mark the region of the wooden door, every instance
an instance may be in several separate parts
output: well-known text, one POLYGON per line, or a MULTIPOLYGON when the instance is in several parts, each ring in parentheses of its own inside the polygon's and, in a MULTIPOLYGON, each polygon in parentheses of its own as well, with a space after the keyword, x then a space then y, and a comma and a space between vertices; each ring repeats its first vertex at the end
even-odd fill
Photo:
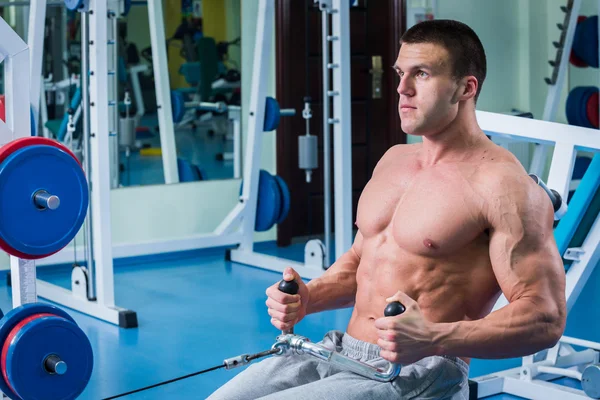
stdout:
MULTIPOLYGON (((324 230, 323 209, 323 168, 322 107, 321 12, 313 0, 276 0, 276 96, 283 108, 292 107, 299 111, 295 118, 282 118, 277 134, 277 173, 289 184, 292 200, 290 213, 286 221, 278 226, 278 246, 290 245, 292 238, 322 234, 324 230), (306 183, 304 171, 298 169, 298 136, 305 134, 305 121, 301 116, 305 96, 311 96, 313 116, 310 122, 311 133, 319 137, 319 169, 313 172, 312 183, 306 183)), ((397 108, 397 76, 391 67, 396 60, 399 40, 405 28, 405 0, 360 0, 350 9, 351 66, 353 221, 355 220, 357 201, 377 162, 387 149, 395 144, 406 143, 406 135, 401 131, 397 108), (377 86, 372 72, 380 62, 382 71, 380 92, 374 91, 377 86)))

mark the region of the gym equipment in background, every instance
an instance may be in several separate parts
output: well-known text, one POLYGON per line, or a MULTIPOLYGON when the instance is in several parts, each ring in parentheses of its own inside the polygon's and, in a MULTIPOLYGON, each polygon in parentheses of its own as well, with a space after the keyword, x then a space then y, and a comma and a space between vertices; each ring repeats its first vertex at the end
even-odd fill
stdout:
POLYGON ((26 45, 4 20, 0 17, 0 52, 9 59, 3 63, 5 77, 9 78, 5 83, 7 105, 0 128, 0 248, 10 255, 13 309, 0 319, 0 344, 2 348, 0 355, 0 390, 12 400, 39 398, 51 400, 69 400, 77 398, 84 390, 91 376, 93 365, 93 354, 89 340, 70 315, 57 307, 37 302, 36 260, 53 254, 66 246, 80 230, 87 212, 89 190, 84 172, 76 157, 64 146, 57 141, 40 137, 31 137, 31 110, 29 94, 29 51, 26 45))

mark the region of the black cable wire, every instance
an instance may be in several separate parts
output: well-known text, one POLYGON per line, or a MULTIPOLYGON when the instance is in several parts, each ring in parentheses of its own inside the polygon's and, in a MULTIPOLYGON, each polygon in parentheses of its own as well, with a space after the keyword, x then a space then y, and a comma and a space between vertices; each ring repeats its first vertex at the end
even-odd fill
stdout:
MULTIPOLYGON (((120 398, 125 396, 143 391, 185 379, 218 369, 226 367, 225 362, 221 365, 217 366, 183 376, 141 388, 131 391, 120 394, 110 397, 105 398, 102 400, 110 400, 120 398)), ((278 353, 281 350, 277 349, 271 349, 262 352, 247 356, 245 359, 246 363, 250 362, 257 359, 278 353)))
POLYGON ((225 367, 225 364, 214 367, 176 378, 156 384, 138 389, 110 397, 105 398, 102 400, 109 400, 118 398, 143 391, 160 386, 168 384, 198 375, 215 370, 225 367))

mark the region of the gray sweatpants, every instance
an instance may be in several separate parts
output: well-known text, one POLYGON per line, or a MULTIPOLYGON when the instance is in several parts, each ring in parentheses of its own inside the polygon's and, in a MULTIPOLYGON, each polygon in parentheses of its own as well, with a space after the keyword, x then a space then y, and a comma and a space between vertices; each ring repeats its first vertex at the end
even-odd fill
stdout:
MULTIPOLYGON (((290 355, 275 356, 250 366, 212 394, 208 400, 239 400, 264 399, 306 400, 325 399, 337 400, 368 399, 417 399, 421 400, 436 399, 468 400, 468 364, 459 358, 442 356, 427 357, 415 363, 403 366, 400 374, 394 381, 386 383, 371 380, 331 365, 312 356, 289 354, 290 355)), ((357 359, 377 367, 385 367, 388 362, 379 356, 379 346, 361 341, 339 331, 332 331, 326 334, 321 344, 330 349, 334 349, 346 356, 357 359)))

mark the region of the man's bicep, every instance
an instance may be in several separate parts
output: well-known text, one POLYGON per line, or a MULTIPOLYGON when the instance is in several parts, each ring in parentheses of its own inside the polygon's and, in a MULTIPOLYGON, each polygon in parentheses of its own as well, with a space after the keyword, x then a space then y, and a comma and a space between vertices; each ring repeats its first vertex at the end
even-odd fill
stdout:
POLYGON ((509 302, 526 297, 533 299, 548 299, 552 298, 559 300, 564 297, 564 289, 565 275, 563 265, 553 240, 541 237, 531 238, 520 237, 511 232, 502 232, 496 231, 492 236, 490 242, 490 257, 495 275, 501 290, 509 302))
POLYGON ((507 299, 511 302, 519 298, 527 297, 534 301, 556 299, 559 304, 564 296, 564 287, 565 277, 563 264, 553 237, 553 213, 550 205, 543 193, 535 187, 530 187, 512 197, 505 197, 498 206, 491 218, 490 257, 495 275, 502 291, 507 299))

